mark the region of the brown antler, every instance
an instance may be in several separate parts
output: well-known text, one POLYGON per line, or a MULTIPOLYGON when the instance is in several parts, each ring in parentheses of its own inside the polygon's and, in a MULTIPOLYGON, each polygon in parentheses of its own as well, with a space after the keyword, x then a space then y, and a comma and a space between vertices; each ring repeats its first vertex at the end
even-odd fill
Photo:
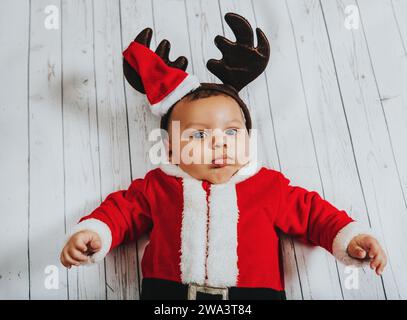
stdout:
MULTIPOLYGON (((162 58, 162 59, 168 66, 180 69, 184 71, 186 70, 188 63, 187 57, 182 56, 178 57, 175 61, 169 61, 169 54, 171 46, 169 40, 163 39, 160 43, 155 51, 156 54, 162 58)), ((127 80, 131 86, 141 93, 146 93, 140 77, 125 59, 123 59, 123 68, 124 74, 127 80)), ((138 34, 134 41, 140 43, 150 49, 151 38, 152 39, 153 32, 151 28, 146 28, 138 34)))
POLYGON ((207 62, 207 66, 208 70, 218 77, 223 83, 231 86, 239 91, 262 73, 266 67, 270 56, 270 47, 267 39, 261 29, 256 28, 257 42, 257 47, 254 47, 253 30, 248 21, 240 15, 233 13, 226 13, 225 20, 232 30, 236 38, 236 42, 233 42, 219 35, 215 37, 215 43, 223 55, 221 60, 211 59, 207 62))

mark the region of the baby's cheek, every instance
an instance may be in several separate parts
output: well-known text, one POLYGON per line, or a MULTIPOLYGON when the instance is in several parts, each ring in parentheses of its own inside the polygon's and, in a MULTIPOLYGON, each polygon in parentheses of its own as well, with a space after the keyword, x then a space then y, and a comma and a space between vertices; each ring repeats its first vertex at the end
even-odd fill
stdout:
POLYGON ((203 141, 197 140, 189 140, 191 141, 181 143, 180 150, 181 148, 180 155, 180 159, 181 163, 190 164, 202 164, 206 163, 207 164, 211 162, 212 152, 210 148, 203 141))
POLYGON ((171 146, 171 155, 170 153, 171 162, 174 164, 179 164, 180 162, 180 153, 181 149, 179 145, 173 144, 171 146))

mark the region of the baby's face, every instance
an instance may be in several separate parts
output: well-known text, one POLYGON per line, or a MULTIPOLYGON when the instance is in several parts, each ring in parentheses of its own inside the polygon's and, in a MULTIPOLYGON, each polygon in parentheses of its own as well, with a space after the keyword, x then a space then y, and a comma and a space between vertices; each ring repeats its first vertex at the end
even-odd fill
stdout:
POLYGON ((169 141, 170 161, 174 164, 179 164, 180 168, 193 177, 200 180, 206 180, 214 184, 227 182, 237 170, 248 162, 249 148, 249 136, 245 126, 244 118, 240 106, 232 97, 221 95, 190 101, 184 98, 174 106, 169 122, 169 141), (178 125, 179 130, 177 134, 178 125))

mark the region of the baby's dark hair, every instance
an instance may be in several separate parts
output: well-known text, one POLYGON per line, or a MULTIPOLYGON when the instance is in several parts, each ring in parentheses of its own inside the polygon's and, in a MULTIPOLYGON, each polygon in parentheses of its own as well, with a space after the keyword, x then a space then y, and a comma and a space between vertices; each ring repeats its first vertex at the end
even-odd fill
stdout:
MULTIPOLYGON (((228 96, 228 95, 222 92, 209 89, 205 89, 203 90, 195 90, 183 97, 183 100, 192 101, 193 101, 210 97, 223 95, 224 96, 228 96)), ((160 128, 168 132, 169 120, 172 112, 174 107, 175 107, 176 103, 172 105, 165 115, 161 117, 161 121, 160 128)))
MULTIPOLYGON (((236 92, 229 93, 230 89, 222 90, 219 90, 219 88, 222 89, 223 86, 218 84, 204 84, 199 88, 191 92, 182 98, 188 101, 193 101, 210 97, 215 96, 222 96, 231 97, 236 100, 236 102, 240 105, 246 127, 249 133, 251 128, 251 119, 249 111, 244 103, 240 98, 236 92), (204 85, 209 86, 208 88, 203 88, 204 85), (216 86, 214 90, 213 86, 216 86)), ((170 108, 164 116, 162 116, 160 124, 160 128, 168 133, 169 122, 173 109, 176 103, 170 107, 170 108)))

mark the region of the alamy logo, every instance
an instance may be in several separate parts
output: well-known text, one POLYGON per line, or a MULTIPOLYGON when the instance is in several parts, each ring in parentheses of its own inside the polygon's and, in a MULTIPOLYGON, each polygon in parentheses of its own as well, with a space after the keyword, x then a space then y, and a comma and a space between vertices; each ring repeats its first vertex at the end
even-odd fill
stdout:
POLYGON ((355 29, 355 30, 359 29, 360 20, 359 11, 358 7, 355 5, 347 5, 345 8, 344 12, 346 16, 344 23, 345 28, 349 30, 355 29))
POLYGON ((347 290, 358 290, 359 288, 359 269, 353 266, 346 266, 344 271, 345 273, 350 275, 346 276, 344 285, 347 290))
POLYGON ((57 266, 53 265, 49 265, 45 267, 44 271, 45 275, 44 286, 47 290, 58 290, 59 288, 59 270, 57 266))
POLYGON ((44 25, 47 30, 58 30, 59 28, 59 9, 57 6, 53 5, 49 5, 45 7, 44 12, 47 15, 44 21, 44 25))

